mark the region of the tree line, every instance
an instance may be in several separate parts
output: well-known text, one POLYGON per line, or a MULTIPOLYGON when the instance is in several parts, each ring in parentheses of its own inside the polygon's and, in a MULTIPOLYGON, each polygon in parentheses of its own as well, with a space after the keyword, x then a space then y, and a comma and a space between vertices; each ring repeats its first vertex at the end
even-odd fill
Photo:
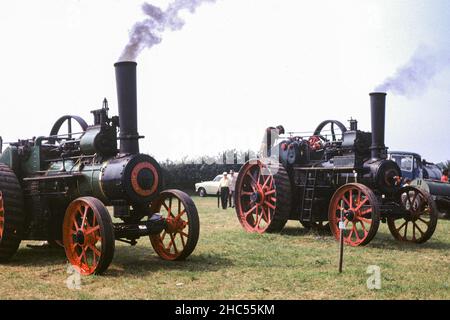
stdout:
POLYGON ((244 151, 228 150, 215 156, 206 156, 190 159, 186 157, 179 161, 175 161, 167 160, 160 163, 163 173, 164 185, 167 190, 173 188, 183 190, 189 193, 195 193, 195 183, 206 181, 210 181, 218 175, 231 170, 238 172, 243 164, 256 156, 256 153, 252 151, 244 151))

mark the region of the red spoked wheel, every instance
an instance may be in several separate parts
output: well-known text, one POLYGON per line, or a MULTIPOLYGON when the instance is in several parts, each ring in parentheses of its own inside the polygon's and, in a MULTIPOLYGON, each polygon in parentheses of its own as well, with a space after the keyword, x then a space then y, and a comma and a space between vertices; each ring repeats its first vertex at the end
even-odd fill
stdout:
POLYGON ((356 183, 351 183, 343 186, 336 191, 331 200, 329 210, 329 219, 331 231, 338 241, 340 237, 339 223, 342 212, 345 227, 344 234, 344 242, 351 246, 362 246, 368 244, 374 237, 379 227, 380 220, 378 200, 372 191, 364 185, 356 183))
POLYGON ((83 275, 100 274, 107 269, 113 258, 115 246, 115 241, 112 221, 108 211, 104 204, 98 199, 91 197, 83 197, 75 200, 69 205, 66 211, 63 224, 63 241, 66 254, 69 261, 78 272, 83 275))
POLYGON ((406 186, 401 191, 400 202, 403 209, 407 211, 407 215, 404 217, 388 217, 387 221, 389 229, 394 238, 400 241, 416 243, 423 243, 430 239, 436 229, 438 218, 438 211, 434 202, 429 193, 411 186, 406 186))
POLYGON ((246 231, 259 233, 270 232, 280 232, 288 220, 291 208, 291 187, 289 178, 286 171, 279 163, 273 164, 267 163, 261 160, 251 160, 242 167, 239 173, 236 183, 236 214, 241 224, 246 231))
POLYGON ((172 261, 179 260, 183 260, 189 256, 194 250, 197 244, 199 236, 200 228, 198 212, 194 203, 190 197, 184 192, 177 190, 166 190, 161 193, 159 197, 151 206, 151 211, 156 214, 160 214, 165 220, 166 224, 166 228, 159 234, 150 236, 151 243, 155 251, 162 259, 172 261))

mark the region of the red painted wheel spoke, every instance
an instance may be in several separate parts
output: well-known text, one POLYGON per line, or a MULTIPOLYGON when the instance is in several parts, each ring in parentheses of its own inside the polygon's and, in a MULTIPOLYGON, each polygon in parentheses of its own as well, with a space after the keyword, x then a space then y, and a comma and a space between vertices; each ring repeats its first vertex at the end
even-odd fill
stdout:
POLYGON ((350 210, 351 208, 351 206, 348 200, 345 196, 346 195, 343 195, 341 200, 344 200, 345 204, 346 203, 349 208, 350 210))
POLYGON ((74 243, 72 243, 68 246, 70 246, 70 250, 73 252, 75 252, 75 248, 76 248, 78 244, 74 243))
POLYGON ((185 236, 183 237, 188 237, 189 236, 188 233, 181 231, 180 230, 180 235, 185 236))
POLYGON ((252 212, 256 209, 257 209, 257 205, 254 205, 250 210, 244 213, 244 216, 246 220, 247 218, 250 214, 252 212))
POLYGON ((100 230, 100 226, 98 224, 97 226, 88 228, 84 233, 86 235, 88 235, 99 230, 100 230))
POLYGON ((270 223, 269 222, 270 209, 268 208, 267 207, 267 212, 263 207, 263 217, 262 217, 266 223, 270 223))
POLYGON ((82 218, 81 229, 84 230, 87 217, 87 215, 89 208, 88 206, 85 206, 84 212, 81 214, 83 214, 82 218))
POLYGON ((273 210, 275 210, 276 207, 272 204, 267 201, 265 201, 264 204, 273 210))
POLYGON ((88 247, 87 246, 83 246, 82 249, 82 251, 79 256, 79 265, 82 266, 83 261, 83 257, 84 259, 86 264, 87 264, 86 255, 86 251, 88 247))
POLYGON ((356 237, 356 238, 359 242, 361 239, 360 239, 358 231, 356 227, 356 224, 353 224, 354 233, 356 237))
POLYGON ((372 208, 369 208, 364 211, 360 212, 360 216, 359 214, 358 218, 362 216, 362 217, 366 215, 367 214, 372 212, 372 208))
POLYGON ((73 217, 72 219, 72 223, 74 227, 75 225, 75 229, 76 231, 80 230, 80 228, 77 221, 76 217, 73 217))
POLYGON ((241 194, 241 196, 251 196, 253 193, 254 192, 242 191, 241 194))
POLYGON ((368 232, 364 224, 364 222, 360 221, 358 222, 361 224, 364 234, 364 238, 367 236, 368 232))
POLYGON ((175 219, 177 222, 180 218, 181 220, 181 218, 186 212, 186 210, 182 210, 180 213, 180 207, 179 209, 179 213, 175 219))
POLYGON ((276 190, 273 189, 268 191, 264 194, 267 196, 271 195, 276 193, 276 190))
POLYGON ((353 199, 353 190, 350 190, 349 193, 349 199, 350 207, 352 210, 354 206, 353 199))
POLYGON ((370 219, 365 218, 360 216, 358 216, 357 219, 363 222, 365 222, 369 224, 372 224, 372 220, 370 219))
MULTIPOLYGON (((170 242, 174 248, 176 254, 177 252, 178 254, 178 250, 175 243, 175 239, 173 234, 171 232, 170 234, 171 242, 170 242)), ((170 245, 169 248, 170 250, 170 245)))
POLYGON ((253 181, 254 185, 257 185, 257 182, 253 176, 250 172, 249 170, 247 173, 247 174, 251 179, 253 181))
POLYGON ((161 235, 160 238, 162 242, 164 240, 167 233, 165 230, 164 230, 161 235))
POLYGON ((180 232, 180 234, 179 232, 181 240, 183 248, 183 250, 186 246, 186 241, 185 241, 183 233, 180 232))
POLYGON ((257 206, 256 213, 255 222, 254 227, 257 228, 258 228, 259 225, 261 220, 262 214, 259 213, 259 206, 257 206))
POLYGON ((357 197, 356 204, 355 202, 356 206, 359 206, 361 202, 362 194, 361 190, 359 188, 358 190, 357 197))
POLYGON ((358 211, 363 207, 361 206, 363 206, 367 203, 369 199, 367 198, 366 197, 363 201, 358 204, 358 206, 353 210, 358 211))
POLYGON ((354 228, 352 226, 352 228, 349 233, 349 234, 346 238, 347 241, 350 242, 351 242, 351 237, 353 233, 354 228))
POLYGON ((89 245, 89 248, 93 251, 94 255, 94 257, 96 256, 100 257, 101 256, 101 252, 98 250, 99 249, 94 246, 96 245, 89 245))
POLYGON ((267 186, 267 184, 272 177, 271 175, 268 175, 266 180, 264 181, 263 188, 267 186))
POLYGON ((167 211, 168 215, 169 218, 169 216, 173 217, 171 203, 171 201, 169 201, 169 206, 167 206, 167 203, 166 205, 165 200, 162 204, 167 211))

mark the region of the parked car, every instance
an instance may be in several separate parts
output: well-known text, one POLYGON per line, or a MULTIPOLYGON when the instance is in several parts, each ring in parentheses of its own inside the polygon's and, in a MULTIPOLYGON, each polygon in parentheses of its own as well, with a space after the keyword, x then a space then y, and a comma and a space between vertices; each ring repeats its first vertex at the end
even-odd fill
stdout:
POLYGON ((438 166, 423 159, 421 157, 419 154, 411 152, 397 151, 390 151, 388 158, 396 162, 399 166, 402 172, 403 178, 413 180, 418 178, 423 179, 440 180, 442 172, 438 166))
POLYGON ((198 183, 195 184, 195 190, 197 194, 201 197, 204 197, 208 195, 216 195, 218 191, 219 187, 219 183, 223 176, 222 173, 221 175, 217 175, 212 181, 206 181, 198 183))

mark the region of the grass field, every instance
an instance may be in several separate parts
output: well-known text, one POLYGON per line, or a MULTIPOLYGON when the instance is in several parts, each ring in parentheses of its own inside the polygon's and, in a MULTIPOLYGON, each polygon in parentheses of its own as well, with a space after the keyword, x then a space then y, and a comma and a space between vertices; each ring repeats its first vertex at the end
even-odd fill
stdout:
POLYGON ((297 221, 290 221, 282 233, 261 235, 245 233, 238 222, 233 209, 218 210, 215 198, 194 198, 200 213, 201 231, 198 247, 187 261, 173 263, 162 261, 153 251, 148 239, 142 239, 135 248, 117 242, 115 259, 104 276, 82 277, 81 290, 69 290, 65 283, 68 276, 64 251, 31 249, 24 243, 10 264, 0 266, 0 281, 2 285, 0 299, 235 299, 450 299, 450 221, 439 220, 436 232, 430 241, 422 245, 412 245, 399 243, 393 240, 386 226, 382 225, 375 239, 366 247, 346 248, 344 274, 338 274, 338 244, 329 236, 306 232, 297 221), (366 282, 370 275, 365 272, 370 264, 381 267, 382 290, 367 290, 366 282))

